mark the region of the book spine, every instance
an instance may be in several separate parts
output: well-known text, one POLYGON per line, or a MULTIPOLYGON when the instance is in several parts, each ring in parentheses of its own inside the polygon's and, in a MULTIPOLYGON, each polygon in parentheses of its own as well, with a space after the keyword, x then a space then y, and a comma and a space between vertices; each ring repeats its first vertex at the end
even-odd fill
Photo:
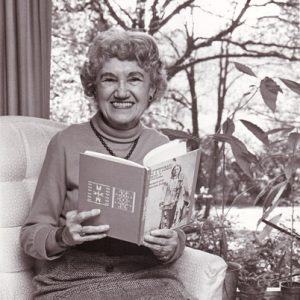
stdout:
POLYGON ((144 239, 144 235, 145 219, 147 206, 147 202, 149 198, 148 196, 149 194, 149 188, 151 171, 148 167, 147 169, 146 167, 145 172, 144 191, 142 199, 141 213, 140 222, 140 228, 139 232, 138 245, 141 245, 144 239))

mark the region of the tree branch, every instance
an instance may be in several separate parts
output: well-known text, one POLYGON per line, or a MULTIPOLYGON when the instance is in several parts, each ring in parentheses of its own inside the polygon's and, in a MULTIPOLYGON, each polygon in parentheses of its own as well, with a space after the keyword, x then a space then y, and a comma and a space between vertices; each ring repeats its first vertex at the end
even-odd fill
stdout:
POLYGON ((271 47, 275 47, 281 49, 296 50, 300 50, 300 47, 291 46, 274 43, 271 43, 257 42, 249 40, 244 42, 239 42, 233 41, 229 39, 223 38, 222 41, 225 41, 236 46, 238 46, 243 49, 250 52, 260 53, 257 51, 255 51, 247 49, 248 44, 249 45, 256 46, 271 47))
POLYGON ((177 90, 173 89, 171 90, 170 88, 169 92, 170 96, 171 99, 189 109, 191 109, 191 105, 186 97, 181 93, 177 90), (176 95, 177 94, 181 97, 176 97, 176 95))
MULTIPOLYGON (((153 24, 156 24, 149 27, 149 34, 153 35, 154 34, 158 31, 165 25, 177 14, 182 10, 191 5, 195 0, 187 0, 187 1, 178 6, 165 18, 161 20, 157 19, 151 20, 153 24)), ((150 23, 151 25, 151 22, 150 23)))
POLYGON ((299 4, 297 0, 293 2, 294 1, 277 1, 271 0, 261 4, 252 4, 251 7, 263 7, 271 4, 276 5, 280 7, 287 7, 294 8, 299 6, 299 4))
MULTIPOLYGON (((215 41, 220 41, 222 37, 226 36, 230 33, 237 27, 241 25, 241 20, 246 11, 249 7, 251 0, 247 0, 244 6, 241 10, 239 14, 236 19, 232 21, 231 25, 229 26, 225 29, 221 31, 217 34, 209 38, 204 41, 197 44, 195 44, 195 41, 199 39, 194 39, 194 41, 193 45, 189 45, 186 49, 185 53, 174 63, 173 67, 174 69, 179 68, 182 63, 188 58, 189 58, 192 52, 197 49, 209 46, 215 41)), ((170 74, 172 78, 172 71, 170 74)), ((220 56, 217 57, 220 58, 220 56)))
POLYGON ((217 34, 208 39, 204 42, 200 43, 197 45, 195 45, 196 50, 197 49, 201 47, 209 46, 211 45, 213 41, 218 41, 223 37, 227 35, 232 32, 235 28, 241 25, 241 20, 247 9, 249 8, 251 0, 247 0, 244 6, 241 10, 239 14, 236 19, 232 21, 231 25, 226 29, 221 31, 217 34))
POLYGON ((113 18, 118 24, 119 25, 123 28, 128 30, 129 28, 123 20, 118 16, 113 8, 110 3, 109 0, 103 0, 106 5, 108 9, 110 14, 113 18))
POLYGON ((134 17, 133 19, 132 17, 128 11, 123 8, 118 4, 117 4, 119 8, 129 19, 132 23, 133 25, 134 21, 134 17))
MULTIPOLYGON (((179 65, 174 65, 167 68, 168 78, 169 79, 173 77, 179 72, 191 66, 199 63, 208 61, 218 59, 225 56, 226 55, 217 54, 215 55, 209 56, 196 59, 187 63, 179 65)), ((271 52, 261 53, 229 53, 228 56, 230 58, 249 57, 253 58, 257 58, 274 57, 284 59, 291 61, 300 61, 300 57, 290 56, 292 57, 287 57, 286 55, 273 51, 271 52)))
POLYGON ((166 38, 169 42, 171 46, 174 50, 176 53, 179 58, 180 56, 180 54, 178 49, 177 46, 172 38, 168 35, 163 34, 164 38, 166 38))

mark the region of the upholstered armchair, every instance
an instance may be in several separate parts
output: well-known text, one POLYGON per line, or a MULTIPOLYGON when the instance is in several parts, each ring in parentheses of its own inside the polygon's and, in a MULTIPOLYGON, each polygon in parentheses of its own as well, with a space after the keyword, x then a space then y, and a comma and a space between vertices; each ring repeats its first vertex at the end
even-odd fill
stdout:
MULTIPOLYGON (((20 229, 30 209, 31 201, 49 140, 58 131, 62 129, 67 125, 48 120, 30 117, 12 116, 0 117, 0 283, 0 300, 14 300, 31 299, 32 291, 32 278, 34 274, 34 260, 24 254, 21 248, 19 239, 20 229)), ((170 267, 176 268, 186 287, 198 300, 222 300, 222 288, 227 266, 221 258, 195 249, 187 248, 182 257, 170 267)))

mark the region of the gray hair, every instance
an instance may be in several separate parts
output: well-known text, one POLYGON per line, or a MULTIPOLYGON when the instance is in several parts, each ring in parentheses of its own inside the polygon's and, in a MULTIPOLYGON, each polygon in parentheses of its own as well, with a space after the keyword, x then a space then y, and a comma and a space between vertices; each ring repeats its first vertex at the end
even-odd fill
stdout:
POLYGON ((107 60, 111 58, 115 58, 122 60, 136 61, 142 69, 149 73, 150 77, 151 85, 155 90, 152 101, 160 99, 165 93, 167 86, 167 76, 162 62, 160 58, 158 47, 154 38, 146 33, 135 31, 127 31, 114 29, 110 29, 106 31, 100 32, 93 41, 88 51, 87 60, 82 67, 80 75, 85 94, 90 97, 95 97, 97 75, 107 60))

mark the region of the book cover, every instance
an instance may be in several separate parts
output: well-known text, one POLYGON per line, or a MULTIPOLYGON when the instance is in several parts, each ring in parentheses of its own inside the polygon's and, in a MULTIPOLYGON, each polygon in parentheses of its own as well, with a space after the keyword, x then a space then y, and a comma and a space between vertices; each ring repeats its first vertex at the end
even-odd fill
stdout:
POLYGON ((96 208, 101 209, 101 214, 86 221, 85 225, 91 225, 110 224, 110 229, 107 236, 135 243, 138 243, 140 231, 140 224, 143 213, 145 194, 145 186, 148 179, 148 171, 146 168, 123 164, 113 161, 91 156, 87 154, 80 154, 79 191, 78 211, 87 211, 96 208))
MULTIPOLYGON (((160 149, 153 151, 159 155, 159 161, 155 159, 155 155, 149 155, 150 159, 144 161, 145 166, 123 159, 88 151, 80 155, 79 191, 78 211, 85 211, 96 208, 101 209, 101 214, 88 220, 84 224, 98 225, 103 224, 110 224, 108 236, 138 244, 142 243, 145 232, 157 228, 172 228, 179 227, 189 222, 194 202, 194 195, 199 163, 200 151, 196 150, 185 154, 177 149, 175 155, 180 155, 174 158, 172 152, 168 151, 168 155, 164 157, 165 161, 162 161, 162 153, 160 149), (160 163, 155 164, 155 160, 160 163)), ((168 146, 163 145, 163 149, 174 148, 174 143, 170 142, 168 146)))
POLYGON ((150 181, 149 185, 148 198, 145 204, 145 217, 144 231, 146 232, 156 228, 175 228, 180 227, 189 223, 194 205, 195 197, 194 197, 200 158, 200 150, 196 150, 160 163, 152 166, 150 172, 150 181))

